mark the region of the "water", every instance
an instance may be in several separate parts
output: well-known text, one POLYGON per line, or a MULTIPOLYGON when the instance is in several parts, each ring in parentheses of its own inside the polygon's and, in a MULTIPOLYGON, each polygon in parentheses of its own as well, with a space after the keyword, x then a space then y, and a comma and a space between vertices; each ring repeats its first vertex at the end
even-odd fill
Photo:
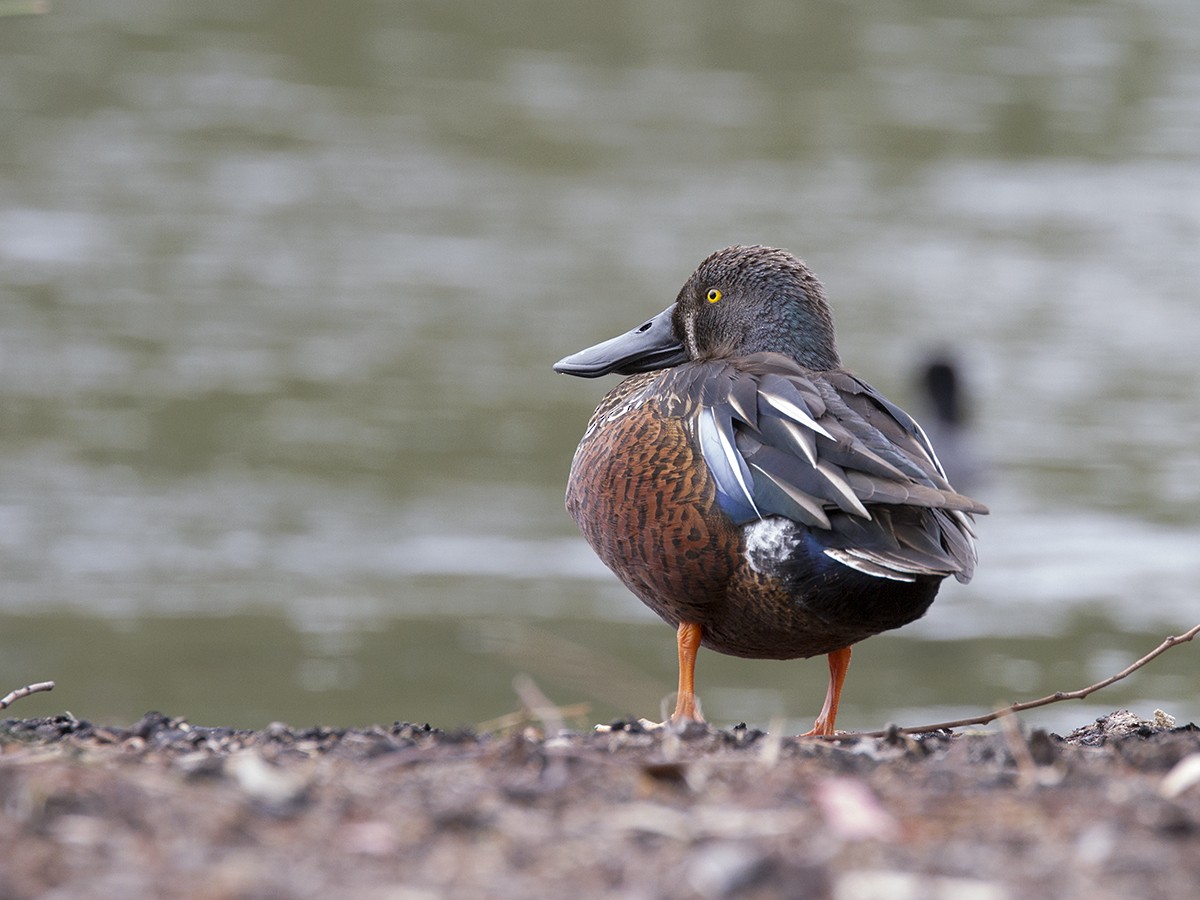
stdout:
MULTIPOLYGON (((549 4, 188 3, 100 0, 0 22, 0 688, 52 677, 61 687, 18 708, 125 722, 153 707, 208 723, 430 721, 444 726, 485 722, 518 708, 510 678, 527 671, 556 702, 592 704, 586 722, 630 712, 653 716, 673 684, 674 640, 594 559, 560 505, 570 453, 605 385, 553 375, 552 360, 630 327, 667 304, 700 258, 727 243, 765 242, 795 249, 827 283, 846 362, 899 402, 919 410, 913 377, 924 355, 952 344, 974 402, 974 440, 987 474, 970 488, 994 510, 980 526, 981 566, 971 586, 948 586, 926 620, 858 648, 840 721, 849 728, 936 718, 1088 684, 1200 620, 1200 430, 1194 261, 1200 237, 1200 10, 1193 4, 1023 3, 857 10, 846 4, 629 5, 619 13, 549 4)), ((702 654, 698 678, 707 713, 719 723, 811 718, 824 690, 824 663, 756 663, 702 654)), ((1187 645, 1083 706, 1052 706, 1030 720, 1065 728, 1119 704, 1196 719, 1195 651, 1187 645)))

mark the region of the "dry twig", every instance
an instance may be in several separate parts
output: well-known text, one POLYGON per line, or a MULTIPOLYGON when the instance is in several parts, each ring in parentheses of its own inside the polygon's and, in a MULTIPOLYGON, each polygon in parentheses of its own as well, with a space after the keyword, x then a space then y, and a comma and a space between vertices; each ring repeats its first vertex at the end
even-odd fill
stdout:
POLYGON ((1155 649, 1120 672, 1101 681, 1078 690, 1066 692, 1062 691, 1034 700, 1015 703, 980 716, 918 726, 867 732, 857 732, 826 737, 826 741, 847 737, 882 737, 892 734, 914 734, 951 729, 971 725, 984 725, 1006 716, 1066 700, 1082 699, 1128 676, 1174 646, 1191 641, 1200 631, 1200 623, 1181 635, 1168 637, 1155 649))
POLYGON ((12 691, 0 700, 0 710, 4 710, 16 701, 35 693, 46 692, 54 689, 55 685, 55 681, 46 681, 25 686, 12 691))
MULTIPOLYGON (((520 710, 513 712, 473 725, 473 730, 478 734, 506 731, 537 721, 541 721, 535 713, 523 706, 520 710)), ((578 719, 586 717, 592 706, 587 701, 575 704, 567 705, 557 707, 559 715, 564 719, 578 719)))
POLYGON ((523 706, 542 723, 544 733, 548 737, 557 735, 564 730, 564 721, 560 708, 549 699, 529 676, 519 673, 513 680, 513 686, 523 706))

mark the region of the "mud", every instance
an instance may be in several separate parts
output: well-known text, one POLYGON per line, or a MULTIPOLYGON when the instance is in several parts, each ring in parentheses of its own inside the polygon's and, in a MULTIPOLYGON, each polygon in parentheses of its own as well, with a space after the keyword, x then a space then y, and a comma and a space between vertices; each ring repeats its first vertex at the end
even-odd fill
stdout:
POLYGON ((273 725, 259 732, 200 727, 152 712, 129 728, 95 725, 72 717, 0 721, 0 897, 363 897, 367 898, 534 897, 722 898, 727 897, 901 898, 1192 897, 1200 880, 1200 728, 1116 712, 1063 737, 1019 728, 831 741, 777 737, 749 728, 648 731, 636 723, 616 723, 608 731, 544 733, 542 726, 480 736, 405 723, 354 730, 273 725))

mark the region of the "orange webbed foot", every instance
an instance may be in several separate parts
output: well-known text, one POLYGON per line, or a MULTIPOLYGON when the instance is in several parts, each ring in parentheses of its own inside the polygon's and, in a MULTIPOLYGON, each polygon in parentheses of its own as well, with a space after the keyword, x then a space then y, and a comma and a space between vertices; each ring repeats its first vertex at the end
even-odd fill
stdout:
POLYGON ((827 737, 835 735, 835 724, 841 692, 851 659, 851 648, 847 647, 828 654, 830 678, 824 705, 811 730, 799 736, 815 736, 827 737))
POLYGON ((690 723, 704 723, 699 700, 695 694, 694 683, 694 674, 696 657, 702 638, 702 626, 697 623, 680 622, 677 631, 678 658, 679 664, 679 682, 675 710, 664 723, 650 723, 643 721, 643 727, 656 728, 671 726, 685 727, 690 723))

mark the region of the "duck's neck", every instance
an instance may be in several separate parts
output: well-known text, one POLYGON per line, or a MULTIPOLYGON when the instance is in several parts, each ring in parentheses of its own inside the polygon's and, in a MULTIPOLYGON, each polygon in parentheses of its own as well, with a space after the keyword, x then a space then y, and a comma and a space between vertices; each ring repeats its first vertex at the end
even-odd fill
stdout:
POLYGON ((833 323, 827 308, 819 307, 815 309, 791 307, 783 316, 766 316, 752 324, 744 337, 743 352, 777 352, 792 358, 808 369, 823 371, 842 367, 836 346, 833 323))

